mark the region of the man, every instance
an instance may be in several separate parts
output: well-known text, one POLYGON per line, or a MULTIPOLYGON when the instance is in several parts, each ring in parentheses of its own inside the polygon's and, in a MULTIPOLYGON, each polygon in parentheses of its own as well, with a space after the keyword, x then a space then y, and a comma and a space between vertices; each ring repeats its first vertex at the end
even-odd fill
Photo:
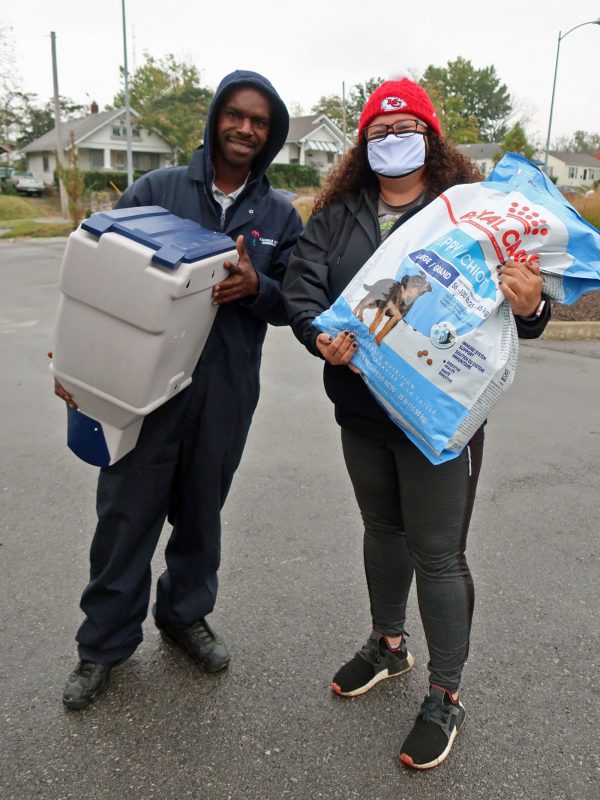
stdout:
MULTIPOLYGON (((213 289, 213 302, 220 307, 189 387, 146 418, 136 448, 117 463, 100 471, 97 495, 98 523, 91 548, 91 576, 80 603, 86 617, 77 634, 80 661, 66 684, 62 700, 69 709, 82 710, 106 689, 112 667, 129 657, 142 640, 142 623, 147 614, 151 585, 150 562, 166 518, 174 526, 165 553, 167 568, 158 581, 154 618, 163 638, 184 650, 199 666, 212 673, 228 666, 228 648, 204 620, 215 604, 220 553, 220 514, 242 453, 259 393, 259 365, 267 324, 283 325, 287 322, 280 295, 281 283, 290 253, 302 223, 290 204, 270 188, 264 172, 285 142, 289 125, 288 111, 268 80, 253 72, 237 71, 222 79, 209 110, 203 146, 197 149, 188 167, 156 170, 142 177, 122 195, 115 207, 156 205, 215 230, 220 230, 236 239, 239 263, 224 262, 230 275, 213 289)), ((74 407, 76 402, 59 383, 55 392, 74 407)))

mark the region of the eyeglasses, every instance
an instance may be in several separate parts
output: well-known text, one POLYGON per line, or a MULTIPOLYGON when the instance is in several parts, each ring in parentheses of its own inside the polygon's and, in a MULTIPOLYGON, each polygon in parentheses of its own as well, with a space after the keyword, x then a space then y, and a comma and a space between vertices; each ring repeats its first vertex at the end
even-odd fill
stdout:
POLYGON ((424 123, 417 120, 399 120, 390 125, 382 124, 377 124, 369 126, 364 130, 364 136, 367 141, 380 141, 386 138, 390 133, 399 138, 407 138, 415 134, 428 135, 429 131, 424 123), (418 130, 419 126, 425 130, 418 130))

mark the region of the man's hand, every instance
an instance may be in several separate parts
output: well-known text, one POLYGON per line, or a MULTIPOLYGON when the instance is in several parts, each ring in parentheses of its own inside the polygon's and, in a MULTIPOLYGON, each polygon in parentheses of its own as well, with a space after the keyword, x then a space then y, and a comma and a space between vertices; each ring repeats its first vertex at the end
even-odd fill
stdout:
POLYGON ((243 235, 238 235, 236 242, 236 247, 239 258, 237 265, 229 261, 224 261, 224 267, 231 273, 226 279, 213 287, 212 296, 212 303, 218 305, 231 302, 246 297, 258 294, 260 285, 258 276, 245 249, 243 235))
POLYGON ((356 352, 358 346, 354 335, 345 330, 334 339, 326 334, 322 333, 317 337, 316 342, 317 348, 327 362, 333 365, 345 365, 358 375, 360 372, 355 366, 350 363, 356 352))
POLYGON ((509 259, 504 265, 500 267, 498 272, 500 283, 500 288, 511 307, 514 315, 529 317, 535 314, 540 302, 543 283, 540 273, 539 266, 533 264, 517 262, 509 259))
MULTIPOLYGON (((54 382, 54 391, 55 395, 66 402, 68 406, 73 409, 77 409, 78 407, 72 396, 62 385, 55 377, 54 382)), ((53 352, 47 352, 48 358, 52 359, 53 355, 53 352)))
POLYGON ((54 382, 54 391, 55 395, 66 402, 69 407, 73 409, 77 409, 78 407, 72 396, 62 385, 55 377, 54 382))

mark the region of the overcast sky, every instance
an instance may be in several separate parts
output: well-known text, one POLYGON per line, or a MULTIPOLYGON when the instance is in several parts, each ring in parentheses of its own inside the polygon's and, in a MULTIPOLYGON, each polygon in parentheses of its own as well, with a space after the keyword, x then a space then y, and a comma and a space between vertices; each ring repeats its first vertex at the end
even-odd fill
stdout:
MULTIPOLYGON (((141 64, 146 51, 158 58, 170 53, 199 67, 204 84, 214 88, 224 74, 238 68, 260 71, 272 81, 286 103, 299 103, 307 114, 320 96, 338 92, 370 77, 407 69, 418 77, 431 62, 440 67, 459 56, 469 59, 477 69, 493 64, 520 109, 529 116, 528 132, 544 145, 546 137, 558 36, 579 24, 600 18, 600 0, 507 0, 479 3, 463 0, 325 0, 306 2, 283 0, 167 0, 126 0, 129 70, 141 64)), ((110 102, 119 88, 119 67, 123 57, 121 0, 17 0, 0 11, 0 24, 11 26, 22 88, 45 100, 52 96, 50 31, 56 31, 60 93, 86 105, 95 99, 101 107, 110 102)), ((568 135, 579 129, 600 134, 600 25, 587 25, 569 34, 561 43, 552 137, 568 135)))

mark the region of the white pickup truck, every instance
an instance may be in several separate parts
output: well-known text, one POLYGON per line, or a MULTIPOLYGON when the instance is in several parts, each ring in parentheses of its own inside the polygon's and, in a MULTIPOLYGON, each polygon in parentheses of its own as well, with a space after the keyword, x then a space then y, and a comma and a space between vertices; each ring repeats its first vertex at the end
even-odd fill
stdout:
POLYGON ((31 172, 25 171, 14 171, 10 177, 9 180, 13 185, 18 193, 23 194, 34 195, 41 196, 44 190, 44 186, 43 182, 37 179, 31 172))

